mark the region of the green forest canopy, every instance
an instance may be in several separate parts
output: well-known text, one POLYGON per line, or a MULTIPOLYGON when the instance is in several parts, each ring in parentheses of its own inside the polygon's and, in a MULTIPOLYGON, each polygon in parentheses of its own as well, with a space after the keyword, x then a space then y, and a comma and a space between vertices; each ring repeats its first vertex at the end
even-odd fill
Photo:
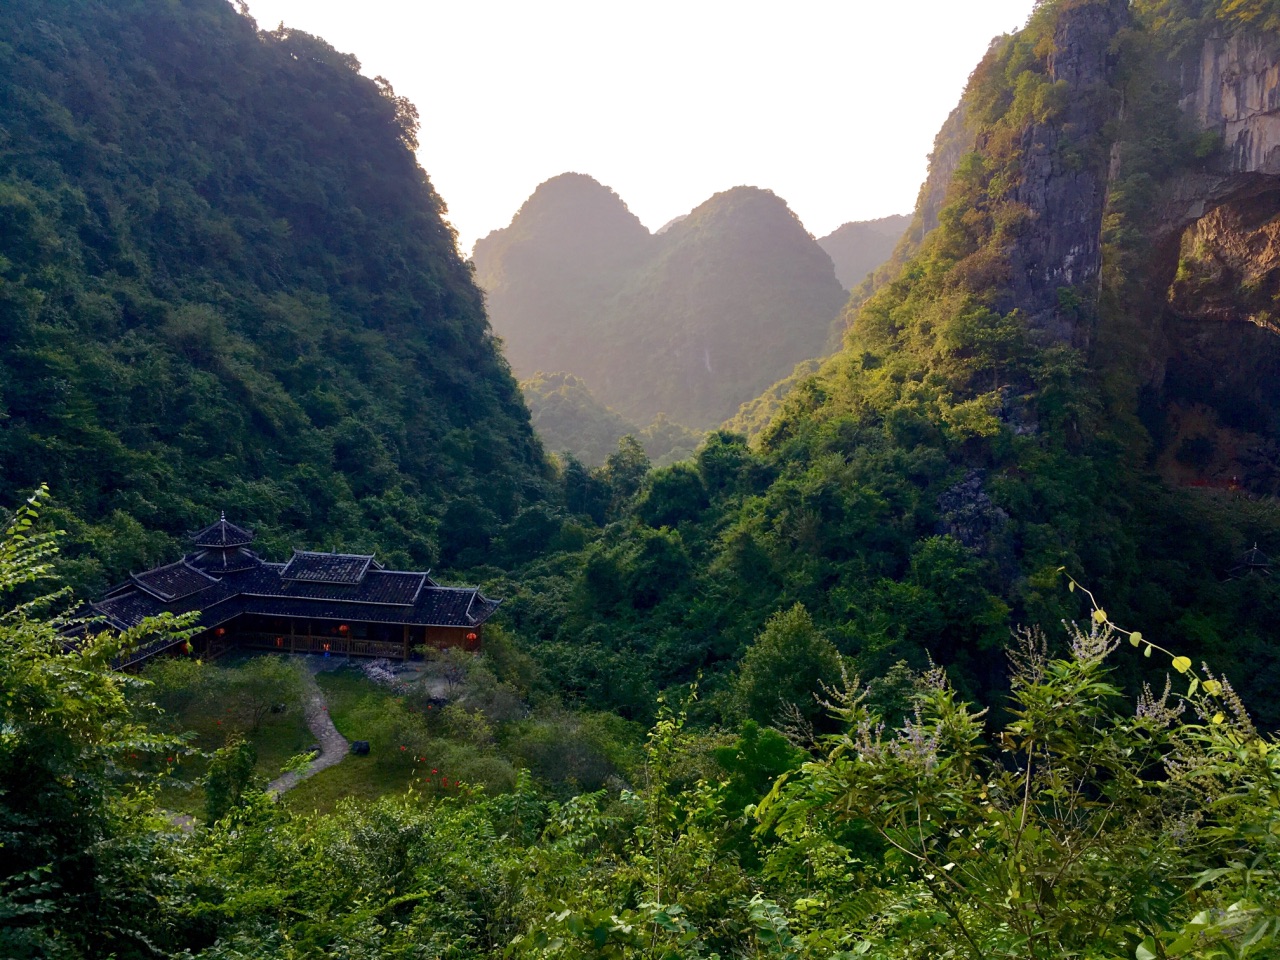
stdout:
POLYGON ((75 580, 89 587, 172 556, 179 536, 224 508, 262 531, 269 551, 294 545, 383 551, 393 563, 459 563, 483 554, 505 523, 546 496, 547 469, 514 380, 489 331, 482 300, 443 217, 444 205, 413 158, 420 116, 386 81, 361 77, 355 59, 297 30, 261 32, 223 0, 184 0, 180 3, 18 0, 4 5, 0 71, 7 94, 0 105, 0 444, 0 494, 10 500, 49 482, 77 540, 75 580))

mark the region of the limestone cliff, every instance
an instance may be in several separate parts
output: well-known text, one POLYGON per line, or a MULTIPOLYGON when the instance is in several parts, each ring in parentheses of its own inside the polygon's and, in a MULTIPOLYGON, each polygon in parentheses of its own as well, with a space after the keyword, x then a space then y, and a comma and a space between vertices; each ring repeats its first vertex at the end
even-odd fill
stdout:
POLYGON ((1239 30, 1227 33, 1218 28, 1172 65, 1182 119, 1198 142, 1203 162, 1167 181, 1147 229, 1153 249, 1149 279, 1160 315, 1153 319, 1150 339, 1152 360, 1146 379, 1163 412, 1152 425, 1164 473, 1182 482, 1231 482, 1269 494, 1280 491, 1280 455, 1273 440, 1280 434, 1280 314, 1276 307, 1280 289, 1280 38, 1239 30))
POLYGON ((1197 72, 1188 75, 1181 107, 1201 128, 1219 133, 1223 138, 1222 166, 1228 172, 1280 175, 1280 37, 1236 33, 1230 36, 1215 35, 1206 40, 1202 48, 1197 72))
POLYGON ((1117 61, 1113 41, 1121 29, 1129 24, 1128 0, 1106 0, 1068 8, 1057 21, 1048 66, 1048 81, 1055 86, 1052 99, 1061 104, 1050 116, 1029 125, 1022 136, 1022 178, 1014 193, 1014 201, 1024 206, 1031 224, 1009 248, 1010 284, 1000 305, 1004 310, 1019 309, 1029 316, 1030 324, 1056 341, 1081 344, 1088 340, 1088 327, 1078 323, 1078 312, 1061 308, 1061 290, 1095 293, 1102 262, 1101 224, 1107 190, 1108 160, 1104 134, 1118 107, 1112 92, 1117 61))

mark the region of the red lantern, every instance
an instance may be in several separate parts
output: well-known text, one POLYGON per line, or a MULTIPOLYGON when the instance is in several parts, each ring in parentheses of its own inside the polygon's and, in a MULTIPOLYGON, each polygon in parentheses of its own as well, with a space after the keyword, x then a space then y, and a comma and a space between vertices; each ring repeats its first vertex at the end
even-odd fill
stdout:
POLYGON ((220 637, 224 636, 226 632, 225 628, 219 627, 214 632, 216 636, 220 637))
POLYGON ((283 638, 279 636, 275 638, 275 644, 278 648, 283 646, 283 638))
POLYGON ((470 632, 466 634, 466 640, 470 642, 474 642, 478 639, 478 635, 474 632, 470 632))
POLYGON ((344 635, 348 633, 350 628, 347 624, 341 624, 338 628, 339 632, 344 635))

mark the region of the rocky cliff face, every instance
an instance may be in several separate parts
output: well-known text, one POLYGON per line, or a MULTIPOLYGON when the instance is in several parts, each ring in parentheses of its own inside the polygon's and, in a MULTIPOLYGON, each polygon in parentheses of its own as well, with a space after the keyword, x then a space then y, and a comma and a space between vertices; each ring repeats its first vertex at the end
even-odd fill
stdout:
POLYGON ((1175 66, 1182 113, 1194 130, 1220 137, 1220 145, 1202 170, 1185 174, 1167 186, 1152 231, 1158 238, 1178 234, 1222 204, 1247 203, 1277 187, 1276 177, 1280 177, 1280 38, 1238 32, 1230 36, 1210 35, 1195 56, 1175 66))
POLYGON ((1202 129, 1219 133, 1223 139, 1222 165, 1224 172, 1280 175, 1280 38, 1238 33, 1228 37, 1212 36, 1203 44, 1197 72, 1185 72, 1182 108, 1202 129))
POLYGON ((1273 440, 1280 428, 1280 310, 1276 310, 1280 288, 1280 38, 1246 32, 1214 33, 1184 60, 1171 66, 1182 116, 1206 154, 1200 166, 1167 182, 1148 229, 1153 249, 1151 268, 1152 306, 1163 313, 1151 331, 1154 363, 1147 377, 1165 412, 1155 431, 1164 452, 1160 461, 1165 473, 1182 481, 1229 480, 1262 492, 1280 491, 1280 451, 1273 440), (1192 449, 1211 452, 1196 460, 1185 455, 1192 449))
POLYGON ((1006 310, 1018 308, 1028 315, 1031 325, 1054 340, 1081 344, 1087 340, 1088 328, 1076 322, 1076 314, 1060 309, 1060 289, 1092 292, 1096 287, 1102 260, 1101 226, 1107 191, 1108 169, 1105 129, 1116 113, 1117 103, 1111 93, 1116 65, 1113 39, 1129 22, 1128 0, 1100 0, 1066 9, 1058 19, 1048 69, 1050 82, 1057 85, 1056 98, 1062 105, 1050 120, 1029 124, 1022 137, 1023 177, 1013 196, 1030 213, 1030 226, 1010 248, 1010 286, 1001 306, 1006 310))

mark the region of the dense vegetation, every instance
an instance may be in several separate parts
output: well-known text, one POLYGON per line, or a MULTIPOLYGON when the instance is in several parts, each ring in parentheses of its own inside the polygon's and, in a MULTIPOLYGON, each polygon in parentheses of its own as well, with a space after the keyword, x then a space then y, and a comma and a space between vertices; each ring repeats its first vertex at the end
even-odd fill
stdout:
MULTIPOLYGON (((1114 137, 1121 162, 1105 217, 1102 293, 1062 288, 1056 298, 1057 321, 1081 331, 1078 343, 1056 339, 1008 301, 1008 260, 1019 243, 1056 225, 1030 223, 1017 198, 1025 137, 1059 133, 1060 91, 1046 71, 1060 17, 1091 4, 1045 4, 1022 33, 996 43, 973 77, 965 99, 975 149, 959 160, 935 229, 904 260, 901 271, 858 300, 844 351, 791 389, 754 445, 734 434, 714 433, 692 461, 653 472, 627 510, 587 550, 546 556, 495 590, 516 596, 507 613, 566 688, 587 703, 649 717, 655 692, 704 674, 703 715, 727 716, 734 665, 772 614, 803 603, 814 624, 866 676, 877 676, 901 659, 918 671, 933 660, 948 667, 958 688, 986 700, 1004 688, 999 656, 1012 623, 1055 623, 1079 612, 1056 587, 1061 566, 1104 587, 1114 611, 1213 661, 1238 682, 1269 727, 1280 721, 1274 690, 1280 663, 1272 638, 1280 591, 1266 570, 1236 576, 1240 556, 1255 543, 1272 552, 1280 542, 1280 518, 1264 490, 1171 486, 1156 474, 1162 416, 1175 398, 1141 385, 1153 344, 1165 342, 1165 298, 1147 283, 1151 249, 1143 223, 1159 183, 1204 166, 1204 137, 1180 124, 1175 89, 1162 79, 1182 33, 1154 24, 1145 9, 1114 41, 1125 57, 1106 96, 1136 104, 1131 114, 1096 131, 1097 140, 1057 146, 1060 163, 1106 168, 1114 137)), ((1238 326, 1238 349, 1254 349, 1251 328, 1238 326)), ((1205 387, 1201 402, 1230 403, 1205 387)))
POLYGON ((625 435, 633 435, 640 441, 651 461, 659 466, 690 458, 703 436, 659 414, 645 429, 640 429, 595 399, 582 379, 566 373, 539 373, 520 384, 536 432, 549 452, 571 455, 589 467, 600 467, 625 435))
MULTIPOLYGON (((199 664, 170 668, 161 688, 110 669, 110 658, 146 633, 180 626, 153 622, 131 637, 103 634, 67 650, 48 599, 7 607, 0 617, 0 680, 6 734, 0 742, 0 917, 0 948, 6 957, 365 957, 691 958, 982 957, 1266 957, 1280 944, 1280 849, 1273 826, 1280 817, 1280 742, 1258 734, 1227 682, 1114 623, 1095 607, 1088 628, 1069 627, 1069 654, 1052 658, 1040 633, 1026 630, 1012 653, 1011 718, 986 747, 984 714, 963 701, 938 667, 890 688, 847 677, 829 692, 833 734, 818 736, 797 710, 788 738, 748 720, 736 733, 704 732, 690 725, 685 702, 664 705, 626 780, 588 794, 556 798, 526 772, 493 794, 420 769, 413 790, 373 802, 348 800, 332 816, 306 814, 263 793, 244 743, 232 740, 208 757, 204 815, 185 830, 155 809, 155 790, 171 778, 184 741, 153 731, 153 696, 184 687, 174 673, 202 674, 199 664), (1179 676, 1177 692, 1144 690, 1134 715, 1111 682, 1109 661, 1131 646, 1159 655, 1179 676)), ((452 703, 434 724, 411 720, 400 701, 382 702, 370 717, 409 743, 404 762, 481 743, 500 699, 452 703)), ((0 540, 0 590, 25 590, 48 572, 53 537, 35 533, 36 510, 23 508, 0 540)), ((761 641, 786 653, 807 619, 799 607, 776 619, 761 641)), ((758 674, 742 691, 765 692, 758 674)), ((747 657, 744 675, 768 659, 747 657)))
POLYGON ((488 330, 482 300, 443 217, 445 207, 414 160, 418 113, 385 82, 360 77, 355 60, 296 30, 262 33, 223 0, 184 0, 180 3, 14 0, 0 12, 0 319, 0 495, 12 500, 42 482, 51 483, 78 544, 76 582, 92 587, 175 554, 176 536, 205 524, 219 507, 264 530, 260 542, 277 553, 292 544, 387 550, 394 562, 425 565, 485 546, 522 507, 543 497, 544 462, 513 379, 488 330))
POLYGON ((781 200, 768 191, 742 187, 722 192, 652 237, 613 192, 581 174, 565 174, 540 185, 509 226, 477 242, 474 254, 477 278, 484 289, 495 330, 501 335, 514 368, 526 378, 538 371, 565 371, 582 379, 600 401, 638 425, 650 422, 659 414, 698 430, 713 428, 801 361, 825 353, 830 326, 845 298, 828 257, 781 200))
MULTIPOLYGON (((524 485, 478 441, 465 449, 477 472, 444 496, 435 543, 414 544, 364 518, 325 518, 337 536, 369 536, 412 557, 450 550, 510 602, 485 657, 454 669, 458 694, 436 715, 417 691, 368 696, 343 676, 325 679, 339 724, 373 732, 372 782, 389 795, 321 790, 274 804, 260 791, 271 753, 248 753, 265 682, 289 686, 278 660, 234 676, 186 662, 137 678, 109 669, 121 650, 177 622, 65 644, 59 602, 37 589, 56 567, 51 535, 32 507, 17 511, 0 547, 0 954, 16 957, 193 957, 832 958, 1269 958, 1280 948, 1280 745, 1268 730, 1280 722, 1274 637, 1280 589, 1265 565, 1236 566, 1246 546, 1280 544, 1280 518, 1266 489, 1173 488, 1155 472, 1171 440, 1160 427, 1184 395, 1143 380, 1174 321, 1148 227, 1161 185, 1212 162, 1213 140, 1181 124, 1169 72, 1211 29, 1252 29, 1274 15, 1273 2, 1142 2, 1104 48, 1117 69, 1088 94, 1108 122, 1080 128, 1050 66, 1064 30, 1116 1, 1042 2, 1024 32, 998 40, 974 74, 952 131, 961 145, 932 232, 910 235, 896 262, 853 300, 844 351, 759 407, 758 438, 714 431, 690 460, 655 470, 637 438, 625 436, 597 469, 567 457, 545 501, 543 465, 508 376, 489 381, 490 399, 512 412, 508 449, 528 458, 524 485), (1026 165, 1049 157, 1049 173, 1110 175, 1099 284, 1055 289, 1048 319, 1011 300, 1015 261, 1058 226, 1029 216, 1026 165), (200 776, 196 822, 185 832, 161 809, 177 788, 171 767, 200 776), (206 715, 183 716, 195 696, 224 703, 246 740, 220 742, 206 715), (510 479, 509 501, 479 501, 484 477, 510 479), (442 757, 464 777, 416 773, 422 756, 442 757)), ((190 0, 129 21, 134 5, 80 6, 76 22, 23 21, 27 46, 71 44, 102 23, 182 32, 227 23, 253 57, 279 57, 281 73, 304 69, 369 87, 311 38, 256 35, 222 8, 190 0)), ((45 361, 136 341, 57 333, 88 309, 58 313, 55 291, 77 293, 59 253, 87 240, 71 235, 28 256, 0 294, 23 290, 14 330, 38 320, 45 361)), ((53 457, 21 462, 21 480, 48 463, 77 511, 92 487, 53 457)), ((139 541, 125 513, 118 538, 89 527, 90 545, 111 569, 133 562, 109 554, 139 541)), ((112 475, 112 496, 147 500, 163 488, 147 473, 112 475)), ((166 291, 214 281, 143 246, 147 264, 167 262, 166 291)), ((244 482, 224 451, 198 474, 215 492, 244 482)), ((366 103, 404 139, 409 108, 374 90, 366 103)), ((93 406, 81 398, 40 441, 57 447, 93 406)), ((370 512, 407 494, 371 485, 353 503, 370 512)), ((335 271, 327 297, 341 301, 347 253, 306 268, 335 271)), ((23 428, 14 395, 5 381, 6 431, 23 428)), ((57 191, 31 176, 28 211, 57 191)), ((364 454, 337 461, 332 476, 370 464, 364 454)), ((1200 390, 1207 410, 1245 402, 1200 390)), ((39 105, 58 80, 22 89, 39 105)), ((69 158, 92 170, 94 140, 69 158)), ((44 155, 30 135, 4 147, 44 155)), ((99 271, 119 285, 160 281, 99 271)), ((186 462, 169 452, 156 474, 186 462)), ((282 496, 280 510, 316 507, 282 496)))

